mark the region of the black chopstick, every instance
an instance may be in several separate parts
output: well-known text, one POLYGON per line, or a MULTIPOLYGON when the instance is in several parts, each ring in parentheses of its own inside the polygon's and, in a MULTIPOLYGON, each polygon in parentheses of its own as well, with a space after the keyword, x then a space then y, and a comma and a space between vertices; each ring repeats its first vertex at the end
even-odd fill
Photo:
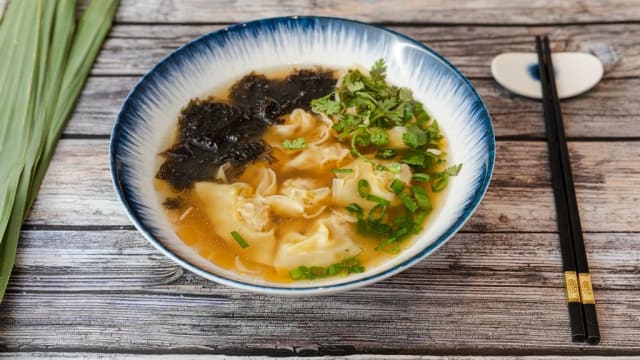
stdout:
POLYGON ((586 341, 591 344, 598 343, 600 337, 595 309, 595 304, 582 233, 573 179, 561 112, 558 98, 548 37, 541 38, 536 36, 536 48, 538 55, 540 80, 542 84, 544 117, 548 135, 549 156, 551 164, 551 168, 563 262, 563 267, 571 327, 573 341, 586 341))

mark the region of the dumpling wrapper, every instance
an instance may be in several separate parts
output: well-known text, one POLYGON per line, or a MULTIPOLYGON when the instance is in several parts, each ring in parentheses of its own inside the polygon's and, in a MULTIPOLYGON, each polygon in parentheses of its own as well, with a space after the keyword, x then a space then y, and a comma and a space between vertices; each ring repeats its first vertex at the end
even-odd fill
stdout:
POLYGON ((286 163, 283 168, 288 171, 297 170, 309 174, 313 174, 317 175, 321 174, 325 174, 333 168, 336 167, 344 160, 348 157, 350 153, 349 149, 338 143, 329 144, 313 145, 300 152, 286 163))
POLYGON ((298 232, 290 232, 281 237, 274 261, 274 266, 278 271, 291 270, 301 266, 321 266, 326 267, 339 262, 345 259, 358 255, 362 250, 349 236, 349 224, 343 220, 336 216, 331 215, 323 218, 317 219, 306 232, 302 233, 298 232))
POLYGON ((397 173, 375 170, 372 164, 358 158, 350 164, 344 165, 344 167, 353 169, 353 173, 339 174, 333 180, 332 188, 333 202, 339 207, 344 207, 352 203, 356 203, 368 212, 377 203, 362 198, 359 194, 357 184, 362 179, 366 179, 370 186, 370 193, 384 199, 390 201, 391 205, 397 205, 400 201, 390 188, 391 184, 396 178, 406 184, 410 183, 412 174, 409 166, 405 164, 401 165, 400 169, 397 173))
POLYGON ((330 137, 331 133, 332 121, 327 117, 323 115, 314 115, 302 109, 294 109, 290 115, 286 116, 283 124, 277 124, 270 127, 265 135, 267 141, 272 147, 280 148, 283 141, 287 139, 292 140, 302 136, 308 145, 314 145, 324 143, 330 137))
POLYGON ((219 237, 223 239, 227 245, 252 261, 272 266, 276 248, 275 227, 271 221, 270 208, 261 198, 256 196, 251 186, 245 183, 223 184, 208 182, 200 182, 195 184, 194 191, 203 203, 207 215, 212 225, 211 227, 219 237), (248 244, 249 246, 243 249, 231 235, 232 230, 238 232, 248 244))

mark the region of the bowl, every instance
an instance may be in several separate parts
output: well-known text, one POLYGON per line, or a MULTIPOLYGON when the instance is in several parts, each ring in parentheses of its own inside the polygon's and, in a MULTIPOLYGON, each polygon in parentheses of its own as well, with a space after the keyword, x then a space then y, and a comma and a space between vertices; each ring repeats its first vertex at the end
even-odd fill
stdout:
POLYGON ((399 33, 380 27, 345 19, 322 17, 279 17, 234 25, 198 38, 177 49, 154 66, 135 86, 126 99, 118 115, 112 131, 110 143, 110 165, 112 178, 117 194, 133 224, 157 249, 186 269, 215 282, 258 293, 293 296, 329 294, 368 285, 403 271, 429 255, 454 235, 470 217, 481 201, 489 184, 495 160, 495 139, 490 116, 479 95, 462 73, 436 52, 419 42, 399 33), (180 240, 163 213, 160 200, 154 189, 153 180, 159 165, 155 156, 163 150, 163 141, 175 125, 180 111, 192 98, 202 96, 221 84, 229 84, 251 71, 286 66, 320 65, 335 68, 347 68, 356 64, 369 68, 378 58, 384 58, 387 64, 387 79, 394 84, 411 88, 416 98, 424 103, 429 112, 436 118, 449 143, 450 163, 463 163, 462 172, 450 181, 448 192, 436 216, 412 244, 391 260, 360 274, 284 284, 269 282, 241 275, 214 265, 180 240))

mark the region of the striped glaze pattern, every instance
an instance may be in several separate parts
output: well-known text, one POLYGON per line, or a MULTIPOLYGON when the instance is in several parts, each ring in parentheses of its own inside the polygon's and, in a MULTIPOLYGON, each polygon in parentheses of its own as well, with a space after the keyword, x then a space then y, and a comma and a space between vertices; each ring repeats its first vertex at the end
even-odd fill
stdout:
POLYGON ((248 290, 277 295, 316 295, 342 291, 373 283, 403 270, 420 260, 443 244, 463 225, 478 205, 488 186, 493 169, 495 154, 495 140, 490 117, 481 99, 468 81, 460 72, 437 53, 412 39, 386 29, 344 19, 313 17, 288 17, 262 20, 233 26, 198 38, 173 52, 151 69, 135 86, 125 101, 113 128, 110 146, 110 163, 114 186, 132 222, 154 246, 187 269, 214 281, 248 290), (190 99, 210 93, 250 72, 286 67, 300 67, 318 65, 336 68, 345 68, 355 65, 370 67, 377 58, 385 58, 388 80, 397 85, 410 87, 434 117, 449 140, 450 163, 464 163, 460 176, 451 179, 446 199, 428 228, 423 231, 413 245, 392 260, 377 268, 368 269, 365 273, 348 277, 290 284, 275 284, 241 276, 233 272, 218 268, 183 243, 177 236, 163 214, 159 198, 153 187, 153 177, 160 164, 156 156, 161 151, 168 133, 174 128, 180 110, 190 99))

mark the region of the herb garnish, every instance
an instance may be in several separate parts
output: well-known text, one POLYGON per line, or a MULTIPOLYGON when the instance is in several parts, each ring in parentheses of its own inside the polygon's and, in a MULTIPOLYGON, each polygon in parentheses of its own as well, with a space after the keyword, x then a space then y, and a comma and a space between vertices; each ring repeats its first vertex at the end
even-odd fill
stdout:
POLYGON ((248 247, 249 247, 249 245, 240 234, 236 231, 232 231, 231 234, 241 248, 244 249, 248 247))
POLYGON ((365 268, 362 266, 357 258, 352 257, 335 264, 333 264, 327 267, 313 266, 301 266, 291 271, 289 276, 294 280, 299 280, 306 279, 310 280, 343 274, 360 273, 364 272, 365 268))
POLYGON ((289 150, 302 150, 307 148, 307 144, 304 138, 303 137, 299 137, 299 138, 293 140, 287 139, 286 138, 282 144, 282 148, 289 150))
POLYGON ((383 239, 375 249, 380 250, 398 251, 400 241, 412 234, 420 231, 422 222, 432 209, 432 204, 425 186, 430 186, 432 192, 440 192, 447 187, 450 176, 456 176, 461 168, 461 164, 444 168, 447 154, 439 149, 443 146, 443 137, 436 120, 431 118, 419 101, 415 100, 410 89, 391 85, 386 82, 386 64, 380 59, 374 63, 367 75, 356 69, 350 69, 334 92, 311 102, 313 111, 326 114, 334 120, 333 128, 339 141, 349 141, 352 154, 373 165, 374 171, 389 171, 398 175, 402 163, 410 166, 413 173, 410 184, 405 184, 396 178, 390 185, 390 190, 398 197, 404 208, 404 215, 390 219, 386 212, 391 202, 371 193, 371 187, 366 179, 360 179, 357 185, 358 194, 363 199, 375 203, 368 214, 355 202, 345 208, 358 219, 357 228, 359 232, 383 239), (389 130, 395 127, 403 127, 402 144, 392 143, 389 130), (377 161, 398 159, 391 164, 377 161))
POLYGON ((353 171, 353 169, 349 168, 335 168, 331 170, 333 171, 332 172, 336 174, 343 173, 352 173, 353 171))

